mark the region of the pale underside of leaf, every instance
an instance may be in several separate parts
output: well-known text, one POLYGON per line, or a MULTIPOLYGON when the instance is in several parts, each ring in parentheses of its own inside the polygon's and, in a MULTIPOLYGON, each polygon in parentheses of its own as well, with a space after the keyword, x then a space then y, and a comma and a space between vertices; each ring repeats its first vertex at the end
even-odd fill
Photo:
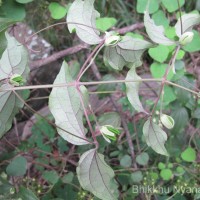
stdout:
POLYGON ((10 36, 7 33, 6 35, 7 43, 7 47, 5 51, 3 52, 2 57, 0 61, 0 80, 6 79, 15 74, 19 74, 20 75, 26 80, 29 72, 28 63, 28 55, 27 51, 24 47, 24 46, 19 43, 15 38, 10 36))
MULTIPOLYGON (((139 88, 140 82, 126 82, 126 93, 129 101, 136 111, 137 110, 139 112, 143 112, 147 113, 146 112, 143 107, 140 101, 139 96, 139 88)), ((129 71, 125 80, 142 80, 140 79, 142 78, 137 75, 134 67, 132 67, 129 71)))
POLYGON ((106 164, 104 160, 104 156, 101 154, 97 153, 96 149, 92 149, 83 154, 80 159, 79 164, 77 168, 77 173, 79 181, 81 185, 85 190, 89 191, 99 198, 103 200, 117 200, 118 196, 117 185, 114 180, 114 171, 106 164))
MULTIPOLYGON (((59 88, 57 87, 53 88, 51 93, 49 97, 49 108, 55 119, 55 121, 56 125, 60 128, 57 129, 59 134, 66 140, 71 143, 76 145, 80 145, 89 144, 89 143, 85 136, 85 130, 83 124, 83 109, 81 103, 79 94, 77 90, 72 86, 67 86, 69 87, 65 87, 59 88)), ((70 73, 69 68, 66 62, 63 62, 61 69, 54 82, 54 84, 65 83, 70 83, 73 81, 71 76, 70 73)))
POLYGON ((103 40, 99 37, 100 33, 97 29, 96 31, 96 18, 100 17, 100 15, 94 8, 94 0, 84 0, 86 1, 79 0, 75 0, 73 4, 71 6, 68 12, 67 16, 68 28, 71 33, 74 29, 75 29, 78 36, 81 40, 88 44, 93 45, 98 44, 103 40))
POLYGON ((154 151, 160 154, 168 156, 167 150, 166 149, 164 145, 164 144, 167 140, 167 135, 158 125, 153 123, 151 119, 148 119, 145 123, 143 128, 143 132, 147 145, 151 147, 154 151))
MULTIPOLYGON (((3 91, 5 92, 0 92, 0 138, 11 128, 13 119, 16 114, 18 113, 19 109, 23 107, 23 102, 20 101, 15 94, 11 91, 3 91)), ((7 85, 2 85, 1 88, 6 88, 9 86, 7 85)), ((19 95, 21 95, 21 92, 18 92, 19 95)))
POLYGON ((166 45, 168 46, 176 44, 175 43, 175 41, 173 41, 167 38, 164 34, 164 27, 162 26, 157 26, 154 22, 150 17, 149 13, 146 11, 145 10, 144 19, 144 26, 145 24, 146 31, 151 40, 156 43, 166 45))
POLYGON ((133 38, 128 36, 124 36, 121 41, 116 45, 118 46, 111 47, 107 47, 105 50, 104 58, 107 63, 113 68, 117 70, 122 70, 125 65, 137 67, 141 65, 142 64, 141 59, 142 54, 143 54, 146 49, 152 47, 152 44, 144 40, 133 38))
MULTIPOLYGON (((186 14, 182 16, 182 25, 183 33, 187 32, 192 30, 193 26, 200 24, 200 15, 198 14, 186 14)), ((181 35, 181 22, 180 18, 179 18, 175 26, 177 36, 180 37, 181 37, 182 33, 181 35)))

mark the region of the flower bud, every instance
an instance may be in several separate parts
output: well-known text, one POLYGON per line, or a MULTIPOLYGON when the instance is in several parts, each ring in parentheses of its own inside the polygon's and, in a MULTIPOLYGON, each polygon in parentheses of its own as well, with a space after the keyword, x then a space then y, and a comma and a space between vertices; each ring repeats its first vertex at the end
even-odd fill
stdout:
POLYGON ((183 45, 183 46, 188 44, 193 40, 194 34, 193 32, 184 32, 186 33, 182 34, 179 40, 180 44, 183 45))
POLYGON ((116 141, 116 135, 119 135, 120 133, 120 131, 112 126, 110 125, 105 125, 100 128, 100 132, 104 138, 108 143, 111 143, 111 140, 116 141))
POLYGON ((24 81, 25 82, 22 76, 18 74, 15 74, 11 76, 9 82, 14 86, 19 86, 23 85, 24 81))
POLYGON ((174 127, 174 119, 172 117, 165 114, 162 114, 160 119, 162 123, 166 128, 171 129, 174 127))
POLYGON ((113 35, 108 37, 105 39, 105 46, 115 46, 121 39, 121 37, 117 35, 113 35))

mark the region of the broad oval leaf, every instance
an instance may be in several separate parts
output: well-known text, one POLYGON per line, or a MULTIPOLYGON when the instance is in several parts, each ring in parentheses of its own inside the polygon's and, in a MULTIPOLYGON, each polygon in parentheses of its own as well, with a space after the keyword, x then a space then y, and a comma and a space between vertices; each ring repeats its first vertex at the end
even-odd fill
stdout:
POLYGON ((7 48, 6 49, 3 53, 0 62, 0 80, 6 79, 10 77, 15 74, 19 74, 20 75, 26 80, 29 72, 28 63, 28 55, 27 51, 23 45, 18 42, 15 38, 10 36, 6 33, 7 44, 7 48))
POLYGON ((100 33, 96 28, 96 18, 100 17, 100 15, 94 8, 93 3, 94 5, 94 0, 84 0, 86 1, 79 0, 75 0, 69 9, 67 16, 68 28, 70 32, 73 32, 74 28, 75 29, 78 36, 81 40, 88 44, 93 45, 98 44, 103 40, 99 37, 100 33))
MULTIPOLYGON (((86 139, 85 132, 85 128, 84 128, 82 119, 83 117, 83 109, 81 103, 79 94, 77 90, 72 86, 69 86, 65 87, 54 87, 49 97, 49 108, 55 119, 55 122, 58 127, 57 130, 60 135, 66 140, 71 143, 76 145, 80 145, 89 144, 88 140, 86 139)), ((68 65, 66 62, 63 62, 61 69, 54 82, 55 86, 56 84, 65 83, 71 83, 73 80, 70 73, 68 65)), ((86 99, 85 97, 84 100, 86 99)))
POLYGON ((121 38, 123 39, 115 46, 113 47, 108 47, 105 49, 104 60, 113 68, 117 70, 122 70, 125 65, 128 65, 136 67, 140 66, 142 64, 141 59, 141 57, 145 50, 153 46, 152 45, 151 43, 141 39, 130 37, 132 36, 125 36, 121 38))
MULTIPOLYGON (((23 107, 23 102, 21 102, 15 94, 11 91, 4 91, 2 92, 0 91, 0 134, 0 138, 11 128, 13 119, 17 113, 18 113, 19 109, 23 107)), ((0 87, 0 90, 2 89, 5 89, 11 86, 6 84, 5 84, 0 87)), ((22 96, 22 93, 20 92, 16 92, 21 96, 22 96)))
POLYGON ((97 197, 103 200, 117 200, 118 196, 117 185, 114 180, 114 171, 106 164, 104 160, 104 156, 101 154, 97 153, 96 149, 91 149, 83 154, 80 159, 79 164, 77 168, 77 172, 78 178, 80 183, 83 188, 84 189, 91 192, 92 193, 97 197))
POLYGON ((156 152, 163 155, 168 156, 168 153, 164 145, 167 139, 167 135, 157 124, 153 123, 151 119, 148 119, 145 123, 143 127, 143 132, 147 145, 149 146, 156 152))
POLYGON ((137 110, 139 112, 143 112, 147 113, 146 112, 143 107, 140 101, 139 96, 139 87, 140 83, 139 80, 142 80, 141 77, 140 77, 137 75, 134 67, 132 67, 129 71, 125 80, 135 80, 137 81, 138 79, 138 82, 126 82, 126 93, 129 101, 136 111, 137 110))
POLYGON ((149 14, 146 10, 144 16, 144 26, 145 24, 146 31, 151 40, 156 43, 166 45, 168 46, 176 44, 175 43, 175 41, 173 41, 167 38, 164 34, 164 27, 162 26, 157 26, 153 20, 154 19, 151 19, 149 14))
MULTIPOLYGON (((190 13, 192 14, 186 14, 182 16, 182 25, 183 33, 187 32, 192 30, 193 26, 198 25, 196 24, 200 24, 200 15, 198 14, 194 14, 190 13)), ((180 18, 179 18, 175 26, 176 33, 178 37, 181 37, 182 33, 181 35, 181 22, 180 18)))

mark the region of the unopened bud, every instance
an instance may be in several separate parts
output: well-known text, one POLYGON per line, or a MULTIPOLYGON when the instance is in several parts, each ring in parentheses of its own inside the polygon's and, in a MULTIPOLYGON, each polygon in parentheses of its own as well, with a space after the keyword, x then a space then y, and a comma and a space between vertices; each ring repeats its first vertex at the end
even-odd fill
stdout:
POLYGON ((162 123, 166 128, 171 129, 174 127, 174 119, 172 117, 165 114, 162 114, 160 119, 162 123))
POLYGON ((11 76, 9 82, 14 86, 19 86, 23 85, 24 81, 25 82, 22 76, 18 74, 15 74, 11 76))
POLYGON ((179 40, 180 44, 183 45, 183 46, 188 44, 193 40, 194 34, 193 32, 184 32, 186 33, 182 34, 179 40))
POLYGON ((110 125, 105 125, 100 128, 100 132, 104 138, 107 142, 111 143, 111 140, 116 141, 116 135, 119 135, 120 133, 120 131, 112 126, 110 125))
POLYGON ((112 35, 114 36, 110 36, 106 38, 105 42, 105 46, 115 46, 121 39, 121 37, 117 35, 112 35))

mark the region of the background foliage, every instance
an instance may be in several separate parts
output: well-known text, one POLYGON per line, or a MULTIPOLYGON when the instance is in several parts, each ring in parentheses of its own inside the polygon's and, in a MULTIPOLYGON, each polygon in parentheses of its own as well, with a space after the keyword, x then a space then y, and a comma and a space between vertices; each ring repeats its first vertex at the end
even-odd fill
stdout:
MULTIPOLYGON (((89 110, 89 117, 94 129, 96 121, 101 125, 111 124, 115 127, 123 127, 121 132, 116 141, 109 144, 101 137, 97 137, 100 144, 98 155, 91 151, 103 166, 102 154, 106 155, 104 160, 111 166, 115 173, 116 181, 119 186, 119 198, 127 200, 140 199, 200 199, 200 192, 188 193, 184 191, 189 187, 200 187, 200 170, 199 155, 200 141, 199 137, 200 131, 200 100, 194 95, 177 87, 165 86, 162 106, 163 112, 172 116, 175 122, 173 129, 167 131, 168 139, 166 147, 170 157, 165 157, 156 153, 146 145, 142 129, 146 120, 142 114, 133 109, 125 94, 125 84, 106 85, 92 86, 88 88, 95 115, 89 110), (133 185, 144 186, 165 187, 170 189, 169 193, 163 195, 157 188, 151 193, 139 194, 133 190, 133 185), (174 185, 181 190, 176 194, 173 190, 174 185), (130 147, 130 139, 133 144, 134 156, 130 147), (126 137, 128 131, 130 138, 126 137)), ((53 117, 45 108, 48 102, 45 97, 50 94, 50 90, 42 90, 42 93, 24 91, 26 103, 23 109, 21 104, 12 108, 20 111, 13 123, 12 129, 1 139, 0 160, 0 199, 40 199, 44 200, 51 199, 79 199, 99 199, 92 194, 83 190, 80 186, 75 168, 78 164, 79 159, 82 154, 91 148, 91 145, 81 146, 75 146, 67 142, 57 134, 56 128, 52 125, 53 117), (32 113, 27 104, 44 115, 48 120, 43 119, 40 115, 32 113)), ((13 0, 2 0, 0 8, 0 38, 1 44, 0 53, 1 57, 7 45, 4 34, 5 30, 11 25, 10 33, 15 34, 14 30, 16 21, 20 21, 36 31, 56 23, 64 22, 70 6, 73 1, 13 0)), ((110 29, 126 27, 143 21, 144 12, 147 4, 147 0, 103 0, 95 2, 95 7, 103 18, 96 21, 97 27, 103 31, 110 29)), ((199 92, 200 82, 199 60, 200 42, 199 26, 195 26, 193 41, 178 52, 175 64, 176 74, 170 72, 167 79, 185 87, 199 92)), ((175 50, 175 45, 167 46, 160 44, 144 52, 142 67, 137 68, 137 73, 143 78, 149 77, 162 78, 167 68, 167 64, 175 50)), ((179 17, 178 4, 169 0, 152 0, 148 11, 157 25, 163 25, 166 36, 173 40, 177 39, 173 26, 179 17)), ((39 35, 51 44, 53 53, 81 43, 74 34, 70 34, 65 24, 48 29, 39 35)), ((83 76, 82 81, 111 80, 124 79, 129 69, 126 67, 120 72, 104 65, 102 52, 100 52, 95 62, 95 66, 83 76), (94 70, 96 65, 98 70, 94 70)), ((143 83, 140 88, 140 99, 145 109, 152 110, 160 86, 155 83, 143 83)), ((47 66, 41 66, 47 69, 37 72, 37 76, 30 77, 29 83, 48 84, 53 82, 58 71, 58 65, 61 66, 62 59, 47 66)), ((76 77, 81 65, 87 59, 90 49, 63 58, 69 63, 71 77, 76 77)), ((182 12, 193 13, 199 13, 200 7, 200 0, 194 0, 188 1, 180 0, 182 12)), ((143 29, 139 29, 133 32, 126 32, 127 37, 150 40, 143 29)), ((153 121, 159 123, 160 102, 159 101, 153 121)), ((84 125, 89 130, 85 118, 84 125)), ((27 63, 21 63, 25 68, 27 63)), ((36 69, 31 69, 31 75, 36 69)), ((13 122, 8 119, 10 126, 13 122)), ((111 171, 108 176, 113 177, 111 171)), ((79 162, 79 168, 83 167, 79 162)), ((98 196, 98 190, 94 195, 98 196)), ((24 79, 28 78, 24 74, 24 79)))

